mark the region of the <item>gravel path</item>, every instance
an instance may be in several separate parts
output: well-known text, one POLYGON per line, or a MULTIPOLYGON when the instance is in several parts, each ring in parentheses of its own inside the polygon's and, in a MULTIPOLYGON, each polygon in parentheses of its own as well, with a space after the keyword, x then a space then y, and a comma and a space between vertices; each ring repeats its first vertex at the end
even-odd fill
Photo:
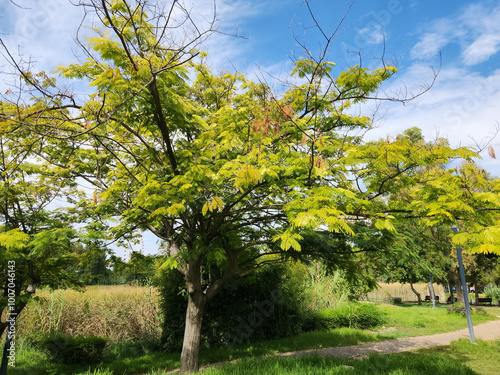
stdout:
MULTIPOLYGON (((277 356, 292 357, 308 354, 316 354, 322 356, 330 356, 344 358, 362 358, 373 352, 384 354, 404 352, 424 348, 448 345, 453 341, 463 338, 469 338, 469 332, 467 328, 462 330, 453 332, 425 336, 409 337, 350 346, 318 349, 307 350, 277 354, 277 356)), ((500 339, 500 319, 479 325, 474 326, 474 334, 476 339, 491 340, 500 339)))

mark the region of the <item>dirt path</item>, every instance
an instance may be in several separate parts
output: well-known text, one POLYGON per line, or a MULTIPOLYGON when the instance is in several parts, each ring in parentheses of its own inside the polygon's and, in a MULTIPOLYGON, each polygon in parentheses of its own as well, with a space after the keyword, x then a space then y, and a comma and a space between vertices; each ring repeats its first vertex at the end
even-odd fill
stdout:
MULTIPOLYGON (((424 348, 448 345, 453 341, 463 338, 469 338, 469 332, 467 328, 459 331, 445 333, 432 335, 402 338, 350 346, 307 350, 276 354, 277 356, 292 357, 308 354, 316 354, 322 356, 330 356, 344 358, 362 358, 370 353, 375 352, 382 354, 396 353, 409 351, 424 348)), ((474 326, 474 334, 476 339, 491 340, 500 339, 500 319, 479 325, 474 326)))

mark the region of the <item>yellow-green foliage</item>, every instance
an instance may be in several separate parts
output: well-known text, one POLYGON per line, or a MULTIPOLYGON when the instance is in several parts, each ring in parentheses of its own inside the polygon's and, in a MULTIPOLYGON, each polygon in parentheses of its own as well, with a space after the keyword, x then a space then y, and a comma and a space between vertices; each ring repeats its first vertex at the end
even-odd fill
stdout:
POLYGON ((20 336, 38 333, 46 333, 53 332, 77 335, 86 335, 107 336, 112 341, 131 339, 160 338, 161 328, 158 305, 158 297, 155 289, 148 287, 124 286, 92 286, 81 292, 73 290, 58 290, 54 291, 42 290, 35 295, 41 299, 30 301, 20 316, 18 326, 20 336))

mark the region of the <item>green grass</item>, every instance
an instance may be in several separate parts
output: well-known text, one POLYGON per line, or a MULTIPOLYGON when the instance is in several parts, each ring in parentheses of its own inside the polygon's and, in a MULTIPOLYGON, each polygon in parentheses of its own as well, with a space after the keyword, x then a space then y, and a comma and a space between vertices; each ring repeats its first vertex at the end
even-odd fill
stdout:
POLYGON ((245 360, 219 368, 208 369, 202 372, 203 375, 241 375, 245 374, 288 375, 348 374, 354 375, 377 374, 406 375, 430 375, 475 375, 474 371, 458 361, 448 357, 430 354, 423 356, 411 353, 396 355, 372 355, 363 360, 346 360, 313 356, 308 356, 296 358, 273 358, 245 360))
POLYGON ((489 342, 481 340, 477 340, 477 345, 471 345, 468 339, 460 339, 460 340, 452 342, 450 346, 433 349, 418 350, 419 355, 426 355, 430 353, 436 353, 443 357, 460 361, 481 375, 497 375, 500 370, 500 341, 489 342))
POLYGON ((316 356, 308 356, 297 358, 282 358, 246 359, 233 364, 229 364, 218 368, 210 368, 202 372, 203 375, 222 375, 263 374, 279 375, 326 374, 390 374, 396 375, 422 374, 445 375, 465 374, 498 375, 500 366, 500 341, 490 342, 477 339, 477 345, 471 345, 468 339, 462 339, 452 342, 450 346, 428 349, 424 349, 409 353, 405 353, 385 355, 372 355, 362 360, 347 360, 331 358, 323 358, 316 356))
MULTIPOLYGON (((466 319, 458 314, 448 314, 444 307, 433 309, 429 306, 404 305, 400 306, 386 305, 380 306, 388 315, 389 320, 385 327, 395 327, 397 331, 383 332, 379 333, 345 328, 304 333, 294 337, 264 341, 247 345, 238 345, 214 349, 202 349, 200 355, 201 365, 238 359, 249 359, 277 353, 319 348, 345 346, 402 337, 424 335, 457 330, 467 327, 466 319)), ((123 342, 112 345, 105 349, 104 362, 97 366, 90 367, 91 372, 100 367, 104 371, 108 370, 115 375, 152 373, 155 369, 170 370, 180 366, 180 353, 156 352, 157 346, 154 342, 123 342)), ((80 374, 88 374, 89 366, 67 366, 51 364, 45 355, 26 343, 19 347, 16 366, 9 374, 17 375, 80 374)), ((443 368, 450 374, 469 374, 460 369, 455 371, 450 366, 458 360, 450 354, 443 352, 439 354, 444 356, 443 368)), ((484 315, 474 314, 474 323, 478 324, 495 318, 495 315, 484 315)), ((325 359, 312 359, 311 368, 323 371, 321 365, 325 359)), ((366 365, 375 368, 373 363, 386 363, 384 359, 374 359, 370 356, 366 365)), ((307 374, 304 369, 305 362, 299 361, 292 366, 298 366, 300 374, 307 374)), ((258 371, 249 373, 294 374, 293 372, 263 372, 258 371)), ((399 360, 394 359, 390 369, 399 369, 399 360)), ((365 371, 358 361, 348 362, 350 366, 361 366, 359 371, 365 371)), ((390 372, 394 374, 418 374, 421 372, 390 372)), ((328 359, 327 364, 337 363, 332 359, 328 359)), ((495 314, 500 312, 494 309, 488 309, 495 314)), ((328 373, 342 374, 344 372, 323 372, 328 373)), ((334 371, 345 371, 343 367, 334 371)), ((109 375, 105 372, 94 374, 109 375)), ((411 356, 401 363, 408 362, 411 356)), ((350 370, 346 373, 357 374, 350 370)), ((439 374, 441 372, 426 372, 439 374)))
MULTIPOLYGON (((448 314, 446 308, 451 305, 439 305, 435 308, 431 308, 431 305, 426 305, 420 306, 413 304, 405 304, 403 305, 381 305, 380 308, 388 314, 388 321, 385 327, 393 327, 396 329, 392 332, 386 332, 385 335, 393 338, 429 335, 454 331, 467 328, 467 319, 460 314, 448 314)), ((496 308, 487 308, 488 314, 475 313, 473 306, 472 320, 475 325, 498 319, 495 315, 500 314, 500 309, 496 308)))

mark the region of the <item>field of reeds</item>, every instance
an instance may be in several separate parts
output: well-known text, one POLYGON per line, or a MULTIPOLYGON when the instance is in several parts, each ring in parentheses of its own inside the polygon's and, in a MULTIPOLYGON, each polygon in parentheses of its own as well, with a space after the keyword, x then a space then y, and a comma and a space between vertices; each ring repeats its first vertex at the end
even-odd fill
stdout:
POLYGON ((89 286, 82 291, 70 290, 42 290, 37 292, 34 300, 30 301, 18 318, 18 333, 20 337, 36 333, 62 333, 74 335, 86 335, 106 336, 112 341, 159 338, 161 334, 160 313, 158 306, 158 296, 155 288, 149 287, 125 286, 89 286))
MULTIPOLYGON (((393 283, 380 283, 378 289, 375 290, 367 294, 367 297, 370 302, 379 302, 377 303, 391 302, 393 298, 400 298, 404 302, 417 302, 417 297, 411 289, 409 284, 393 283)), ((430 296, 429 285, 426 283, 414 284, 414 288, 421 294, 422 302, 427 294, 430 296)), ((446 295, 442 285, 434 284, 434 294, 439 297, 440 303, 445 303, 446 299, 446 295)))

